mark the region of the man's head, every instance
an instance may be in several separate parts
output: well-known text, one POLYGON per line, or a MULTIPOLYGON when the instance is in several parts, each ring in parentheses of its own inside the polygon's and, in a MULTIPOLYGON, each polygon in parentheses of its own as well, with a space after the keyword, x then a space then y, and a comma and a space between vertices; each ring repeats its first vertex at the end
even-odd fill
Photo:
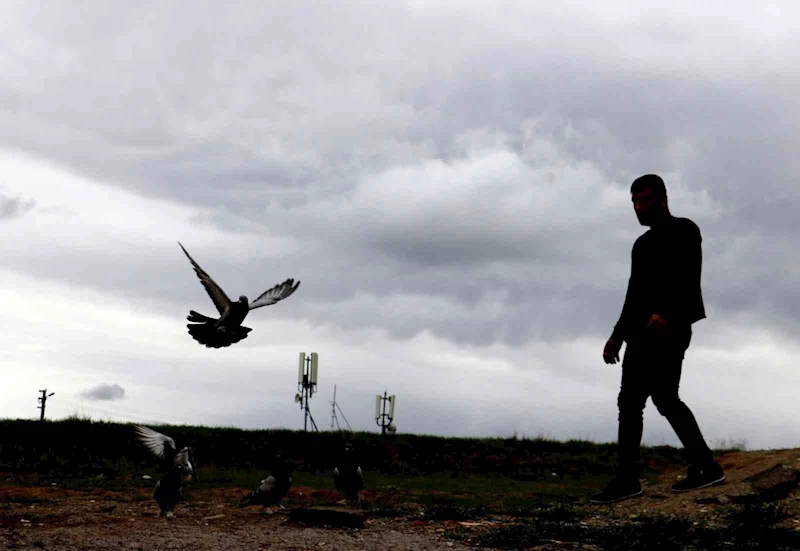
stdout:
POLYGON ((665 185, 662 179, 658 176, 654 174, 648 174, 635 179, 631 186, 632 201, 637 217, 641 225, 650 226, 656 224, 670 216, 665 185))

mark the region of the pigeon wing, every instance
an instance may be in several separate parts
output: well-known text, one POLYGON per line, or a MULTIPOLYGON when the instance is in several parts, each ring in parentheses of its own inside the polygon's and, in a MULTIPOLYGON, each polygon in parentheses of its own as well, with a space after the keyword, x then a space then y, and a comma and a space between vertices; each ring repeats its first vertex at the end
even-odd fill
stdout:
POLYGON ((295 292, 298 287, 299 287, 300 281, 295 284, 294 280, 290 278, 282 283, 276 285, 272 288, 262 294, 256 299, 249 304, 249 309, 252 310, 257 308, 274 304, 288 297, 295 292))
POLYGON ((180 466, 187 470, 187 471, 192 472, 194 468, 191 460, 189 448, 185 447, 176 454, 173 459, 173 465, 180 466))
POLYGON ((276 479, 271 475, 262 480, 258 489, 262 493, 267 493, 271 492, 275 489, 276 485, 276 479))
POLYGON ((156 431, 143 426, 136 426, 135 429, 139 439, 156 457, 170 461, 174 461, 177 459, 175 442, 172 438, 156 431))
POLYGON ((179 244, 190 261, 198 277, 220 314, 223 314, 231 304, 230 300, 224 292, 208 274, 195 261, 189 254, 179 241, 179 244))

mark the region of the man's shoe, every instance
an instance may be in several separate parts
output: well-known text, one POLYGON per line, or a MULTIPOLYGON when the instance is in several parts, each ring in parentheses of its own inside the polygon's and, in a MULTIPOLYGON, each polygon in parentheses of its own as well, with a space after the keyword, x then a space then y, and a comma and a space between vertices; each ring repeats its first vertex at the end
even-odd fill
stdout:
POLYGON ((677 493, 695 490, 721 484, 726 480, 726 478, 720 465, 716 461, 704 466, 690 465, 688 469, 688 473, 687 477, 679 481, 672 486, 672 491, 677 493))
POLYGON ((608 504, 643 495, 639 480, 635 478, 613 478, 601 493, 597 494, 590 499, 590 503, 595 504, 608 504))

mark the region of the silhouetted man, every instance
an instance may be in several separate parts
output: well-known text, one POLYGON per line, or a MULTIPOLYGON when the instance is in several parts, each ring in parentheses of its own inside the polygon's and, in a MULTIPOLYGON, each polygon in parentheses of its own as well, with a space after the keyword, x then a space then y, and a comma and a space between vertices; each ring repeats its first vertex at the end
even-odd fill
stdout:
POLYGON ((673 216, 669 211, 664 183, 660 176, 649 174, 636 179, 631 186, 633 207, 640 224, 651 227, 633 244, 631 273, 622 313, 603 351, 603 359, 608 364, 617 363, 623 340, 627 345, 622 364, 621 390, 618 397, 619 419, 618 447, 619 453, 616 475, 602 492, 591 499, 592 503, 604 504, 642 495, 638 472, 643 424, 643 411, 648 397, 669 422, 684 446, 689 463, 688 476, 672 486, 674 492, 688 491, 723 483, 725 479, 722 469, 714 460, 691 411, 678 395, 682 363, 692 335, 692 324, 706 317, 700 284, 702 259, 701 236, 698 226, 687 218, 673 216))

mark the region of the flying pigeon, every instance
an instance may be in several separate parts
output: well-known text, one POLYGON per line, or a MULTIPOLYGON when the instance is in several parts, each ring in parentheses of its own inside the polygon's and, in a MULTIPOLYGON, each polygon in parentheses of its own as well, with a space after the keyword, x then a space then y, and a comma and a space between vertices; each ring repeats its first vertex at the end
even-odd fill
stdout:
POLYGON ((246 507, 252 505, 262 505, 270 515, 274 513, 273 506, 277 505, 282 509, 284 508, 280 501, 287 495, 291 487, 292 483, 289 467, 279 451, 276 455, 272 470, 270 475, 260 481, 259 485, 255 489, 240 500, 240 507, 246 507))
POLYGON ((160 508, 159 516, 164 516, 168 519, 174 518, 173 511, 180 499, 182 491, 184 477, 191 475, 196 483, 198 480, 192 447, 184 447, 178 450, 173 439, 161 433, 143 426, 136 426, 135 431, 140 442, 145 445, 150 452, 164 462, 167 474, 156 483, 154 497, 160 508))
POLYGON ((292 295, 298 287, 301 281, 295 283, 293 279, 288 279, 263 293, 253 302, 249 302, 246 296, 242 295, 237 302, 232 302, 221 288, 194 260, 179 241, 179 244, 190 261, 198 277, 220 314, 220 318, 212 318, 191 310, 186 319, 193 323, 187 324, 188 331, 194 340, 210 348, 228 347, 246 338, 248 334, 252 329, 241 325, 250 311, 257 308, 274 304, 292 295))
POLYGON ((352 445, 348 442, 345 446, 343 457, 339 460, 339 465, 334 469, 333 474, 335 488, 345 496, 352 506, 356 504, 360 501, 360 492, 363 488, 364 484, 364 479, 362 469, 357 463, 352 445))

